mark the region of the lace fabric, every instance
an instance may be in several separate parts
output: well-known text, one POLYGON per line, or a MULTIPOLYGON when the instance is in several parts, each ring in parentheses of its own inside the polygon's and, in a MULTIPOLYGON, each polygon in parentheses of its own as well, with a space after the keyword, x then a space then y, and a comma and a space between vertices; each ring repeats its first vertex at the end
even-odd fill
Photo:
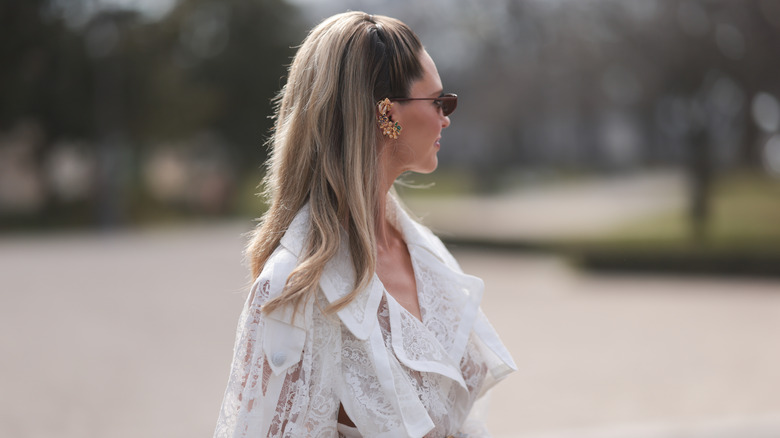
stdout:
POLYGON ((341 251, 326 270, 321 292, 294 317, 288 313, 263 314, 260 309, 267 300, 281 292, 287 277, 297 263, 299 240, 305 237, 306 209, 295 220, 253 287, 239 319, 231 373, 214 437, 296 437, 301 436, 444 437, 458 433, 467 433, 471 436, 488 436, 483 422, 468 416, 477 398, 516 367, 478 307, 483 287, 480 280, 463 274, 437 239, 395 209, 396 218, 409 246, 416 278, 422 321, 413 316, 385 291, 376 277, 354 308, 347 313, 326 316, 321 310, 343 293, 353 275, 347 253, 341 251), (341 405, 355 424, 356 430, 337 425, 338 412, 341 405))
POLYGON ((322 437, 332 437, 336 435, 335 417, 338 409, 338 400, 329 379, 337 372, 338 361, 328 356, 329 350, 318 346, 338 342, 340 335, 338 328, 324 321, 325 317, 321 312, 313 312, 312 326, 318 328, 309 332, 299 361, 279 374, 275 374, 263 349, 263 334, 268 318, 260 312, 260 307, 268 298, 271 281, 265 279, 254 287, 240 319, 232 369, 214 437, 297 437, 301 436, 322 437))

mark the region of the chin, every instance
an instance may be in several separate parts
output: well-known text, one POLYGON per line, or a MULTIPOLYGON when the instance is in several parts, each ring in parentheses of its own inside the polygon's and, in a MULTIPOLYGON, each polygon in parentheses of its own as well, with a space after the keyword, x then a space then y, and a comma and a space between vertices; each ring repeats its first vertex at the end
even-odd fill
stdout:
POLYGON ((417 173, 428 174, 432 173, 437 169, 438 165, 438 162, 436 161, 430 166, 428 166, 423 170, 417 173))
POLYGON ((432 161, 425 163, 420 163, 415 166, 410 166, 407 171, 422 174, 428 174, 432 173, 437 169, 438 165, 438 159, 435 154, 432 158, 432 161))

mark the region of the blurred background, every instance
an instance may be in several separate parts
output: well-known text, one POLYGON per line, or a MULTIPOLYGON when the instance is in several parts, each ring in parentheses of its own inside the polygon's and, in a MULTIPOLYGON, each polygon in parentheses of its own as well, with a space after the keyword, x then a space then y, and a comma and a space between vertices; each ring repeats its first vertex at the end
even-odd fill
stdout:
POLYGON ((780 132, 780 2, 775 0, 429 0, 0 0, 0 346, 0 435, 18 437, 191 437, 211 434, 227 378, 235 324, 249 279, 241 258, 244 236, 266 207, 256 195, 263 171, 273 98, 280 89, 295 50, 312 26, 334 13, 355 9, 399 18, 415 30, 436 62, 446 91, 459 94, 459 107, 443 136, 438 170, 431 175, 405 175, 399 190, 410 207, 448 243, 466 271, 486 279, 484 307, 521 368, 494 391, 488 422, 497 437, 780 437, 780 132))

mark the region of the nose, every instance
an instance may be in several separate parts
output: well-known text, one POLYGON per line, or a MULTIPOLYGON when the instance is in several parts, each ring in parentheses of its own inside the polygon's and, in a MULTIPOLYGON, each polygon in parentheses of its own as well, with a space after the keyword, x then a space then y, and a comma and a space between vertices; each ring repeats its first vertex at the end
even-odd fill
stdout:
POLYGON ((450 124, 451 122, 449 116, 444 116, 442 120, 442 128, 447 128, 450 124))

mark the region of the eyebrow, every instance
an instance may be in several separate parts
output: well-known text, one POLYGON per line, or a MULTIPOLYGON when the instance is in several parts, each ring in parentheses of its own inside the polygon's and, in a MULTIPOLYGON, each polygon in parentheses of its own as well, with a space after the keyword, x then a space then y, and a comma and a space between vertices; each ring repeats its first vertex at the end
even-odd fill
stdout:
POLYGON ((429 96, 440 97, 444 95, 443 90, 444 89, 439 89, 439 90, 430 94, 429 95, 429 96))

